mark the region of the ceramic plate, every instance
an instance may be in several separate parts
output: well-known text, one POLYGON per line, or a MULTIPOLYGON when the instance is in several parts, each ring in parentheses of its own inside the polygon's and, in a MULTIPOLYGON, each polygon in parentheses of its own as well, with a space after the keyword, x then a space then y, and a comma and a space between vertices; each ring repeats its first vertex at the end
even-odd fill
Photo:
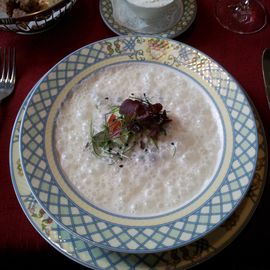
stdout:
POLYGON ((210 58, 197 50, 179 42, 159 38, 135 36, 131 37, 123 36, 100 41, 82 48, 68 56, 61 61, 46 74, 28 100, 21 127, 20 143, 22 166, 25 175, 34 196, 48 214, 66 230, 85 241, 89 241, 100 247, 122 252, 129 252, 138 253, 162 251, 186 245, 204 236, 222 223, 235 209, 245 195, 250 185, 255 168, 258 151, 258 142, 256 125, 252 111, 248 101, 240 86, 226 71, 210 58), (58 110, 70 91, 82 80, 101 68, 126 62, 130 63, 141 62, 145 63, 149 62, 167 66, 178 70, 180 77, 183 73, 200 85, 211 99, 219 114, 223 126, 224 146, 221 161, 215 176, 205 190, 191 201, 178 209, 165 214, 148 217, 132 218, 113 214, 91 204, 85 200, 69 185, 61 171, 54 153, 53 140, 53 129, 58 110))
MULTIPOLYGON (((183 4, 184 10, 183 14, 179 21, 172 28, 165 31, 158 33, 154 34, 166 38, 173 38, 180 35, 188 29, 191 25, 195 19, 197 11, 197 4, 196 0, 183 0, 183 4)), ((103 20, 106 25, 115 33, 119 35, 132 35, 141 34, 143 33, 138 33, 128 28, 123 26, 116 22, 113 16, 113 12, 112 5, 110 0, 100 0, 100 13, 103 20)))
POLYGON ((253 179, 251 187, 241 204, 227 221, 214 231, 205 237, 187 246, 171 251, 153 254, 131 255, 104 250, 81 240, 75 237, 55 223, 46 213, 37 202, 31 192, 22 171, 19 153, 19 133, 22 115, 24 110, 24 104, 17 117, 13 130, 10 146, 10 168, 13 184, 16 194, 21 206, 29 220, 36 230, 56 249, 71 259, 87 267, 95 269, 157 269, 163 270, 168 269, 184 269, 189 268, 211 257, 220 251, 233 240, 242 229, 249 219, 254 211, 260 199, 266 179, 267 160, 266 143, 264 133, 261 122, 257 119, 257 125, 259 133, 259 150, 255 176, 253 179))

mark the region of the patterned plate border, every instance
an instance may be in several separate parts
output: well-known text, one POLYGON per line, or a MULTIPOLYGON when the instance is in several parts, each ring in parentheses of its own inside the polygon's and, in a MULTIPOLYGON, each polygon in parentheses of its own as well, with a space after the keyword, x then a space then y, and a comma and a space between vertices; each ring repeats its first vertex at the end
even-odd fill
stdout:
POLYGON ((258 132, 259 142, 259 148, 258 159, 255 173, 252 184, 246 196, 234 213, 224 224, 205 237, 187 246, 174 250, 162 253, 139 255, 132 255, 117 253, 101 249, 75 237, 56 224, 46 213, 37 202, 32 195, 22 171, 19 153, 19 133, 21 121, 26 100, 21 108, 15 121, 11 138, 10 149, 10 169, 13 186, 20 204, 27 217, 36 230, 55 248, 69 258, 87 267, 95 269, 113 269, 117 270, 124 269, 140 269, 149 270, 154 268, 162 270, 171 269, 186 269, 199 264, 199 263, 208 259, 226 247, 240 232, 250 219, 258 204, 264 188, 268 161, 267 160, 267 151, 265 135, 261 122, 257 113, 255 113, 258 132))
MULTIPOLYGON (((178 36, 187 30, 191 25, 195 19, 197 11, 197 4, 196 0, 183 0, 184 11, 183 15, 176 25, 169 30, 154 34, 165 38, 173 38, 178 36)), ((100 0, 100 7, 99 5, 100 14, 104 22, 107 26, 109 28, 115 33, 119 35, 131 35, 142 34, 144 33, 139 33, 121 25, 117 22, 115 20, 113 16, 113 12, 112 5, 110 0, 100 0)))
POLYGON ((257 131, 253 113, 246 97, 238 83, 212 59, 197 50, 179 42, 154 37, 124 36, 105 40, 83 47, 65 58, 46 74, 44 78, 28 101, 22 124, 20 143, 22 166, 30 187, 37 200, 50 215, 55 220, 70 232, 86 241, 91 241, 97 246, 123 252, 141 253, 163 251, 185 245, 205 235, 224 222, 242 200, 249 187, 254 173, 258 150, 257 131), (233 128, 233 156, 226 176, 212 197, 192 212, 181 218, 167 223, 150 226, 129 226, 108 221, 87 212, 72 201, 60 188, 50 169, 46 155, 44 130, 51 107, 61 90, 71 81, 89 67, 102 63, 103 61, 127 56, 134 61, 153 61, 177 68, 184 67, 211 87, 220 98, 230 117, 230 121, 233 128))

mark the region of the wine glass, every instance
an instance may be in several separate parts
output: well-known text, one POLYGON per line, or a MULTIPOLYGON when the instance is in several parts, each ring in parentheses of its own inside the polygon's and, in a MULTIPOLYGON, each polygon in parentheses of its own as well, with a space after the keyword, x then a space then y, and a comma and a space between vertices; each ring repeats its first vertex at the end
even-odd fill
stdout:
POLYGON ((259 31, 266 25, 267 21, 267 17, 265 9, 263 5, 259 1, 255 0, 217 0, 215 8, 215 15, 220 24, 225 28, 231 31, 242 34, 248 34, 255 33, 259 31))

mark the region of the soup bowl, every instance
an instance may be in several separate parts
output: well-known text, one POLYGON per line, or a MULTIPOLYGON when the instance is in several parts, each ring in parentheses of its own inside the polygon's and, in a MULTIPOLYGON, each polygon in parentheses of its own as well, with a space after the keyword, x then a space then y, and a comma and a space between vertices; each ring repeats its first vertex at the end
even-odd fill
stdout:
MULTIPOLYGON (((185 44, 163 38, 144 36, 122 36, 100 41, 86 46, 70 54, 57 64, 42 78, 29 98, 22 121, 20 135, 20 151, 23 171, 33 194, 37 200, 51 217, 70 233, 85 241, 89 241, 100 247, 122 252, 137 253, 158 252, 186 245, 204 236, 217 227, 228 218, 243 199, 251 183, 255 169, 258 150, 258 139, 256 125, 253 113, 248 101, 240 85, 219 65, 205 54, 185 44), (108 68, 117 67, 122 64, 135 65, 155 65, 173 70, 178 76, 187 78, 199 87, 213 107, 221 126, 222 145, 220 158, 213 175, 206 185, 191 198, 177 207, 168 211, 146 215, 130 215, 111 211, 85 197, 69 180, 60 164, 55 148, 55 128, 59 113, 69 97, 76 93, 79 84, 90 76, 95 80, 104 73, 98 72, 108 68)), ((184 119, 186 109, 182 110, 179 127, 181 131, 185 130, 184 119)), ((130 187, 136 184, 136 177, 131 174, 130 179, 130 187)), ((99 167, 100 171, 104 170, 105 165, 99 167)), ((163 185, 171 179, 164 179, 163 185)), ((150 85, 153 87, 158 89, 158 85, 150 85)), ((101 190, 103 184, 102 179, 100 181, 101 190)), ((97 84, 103 87, 97 79, 97 84)), ((84 180, 80 178, 78 184, 84 180)), ((105 97, 102 102, 107 102, 105 97)), ((190 182, 195 181, 191 177, 190 182)), ((106 196, 114 196, 110 193, 106 196)), ((85 145, 80 146, 83 150, 85 145)))
MULTIPOLYGON (((130 8, 132 10, 141 18, 147 20, 151 20, 161 18, 171 13, 171 9, 175 9, 175 2, 180 1, 178 0, 163 0, 154 2, 148 1, 126 0, 126 2, 130 8)), ((179 9, 179 14, 181 14, 181 12, 179 9)))

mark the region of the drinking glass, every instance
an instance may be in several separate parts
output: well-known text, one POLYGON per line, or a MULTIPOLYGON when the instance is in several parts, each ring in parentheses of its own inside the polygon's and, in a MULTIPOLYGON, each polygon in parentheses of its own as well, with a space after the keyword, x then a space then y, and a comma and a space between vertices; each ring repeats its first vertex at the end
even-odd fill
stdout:
POLYGON ((225 28, 231 31, 242 34, 248 34, 255 33, 259 31, 266 25, 267 21, 267 17, 265 9, 263 5, 259 1, 255 0, 217 0, 215 7, 215 15, 220 24, 225 28))

